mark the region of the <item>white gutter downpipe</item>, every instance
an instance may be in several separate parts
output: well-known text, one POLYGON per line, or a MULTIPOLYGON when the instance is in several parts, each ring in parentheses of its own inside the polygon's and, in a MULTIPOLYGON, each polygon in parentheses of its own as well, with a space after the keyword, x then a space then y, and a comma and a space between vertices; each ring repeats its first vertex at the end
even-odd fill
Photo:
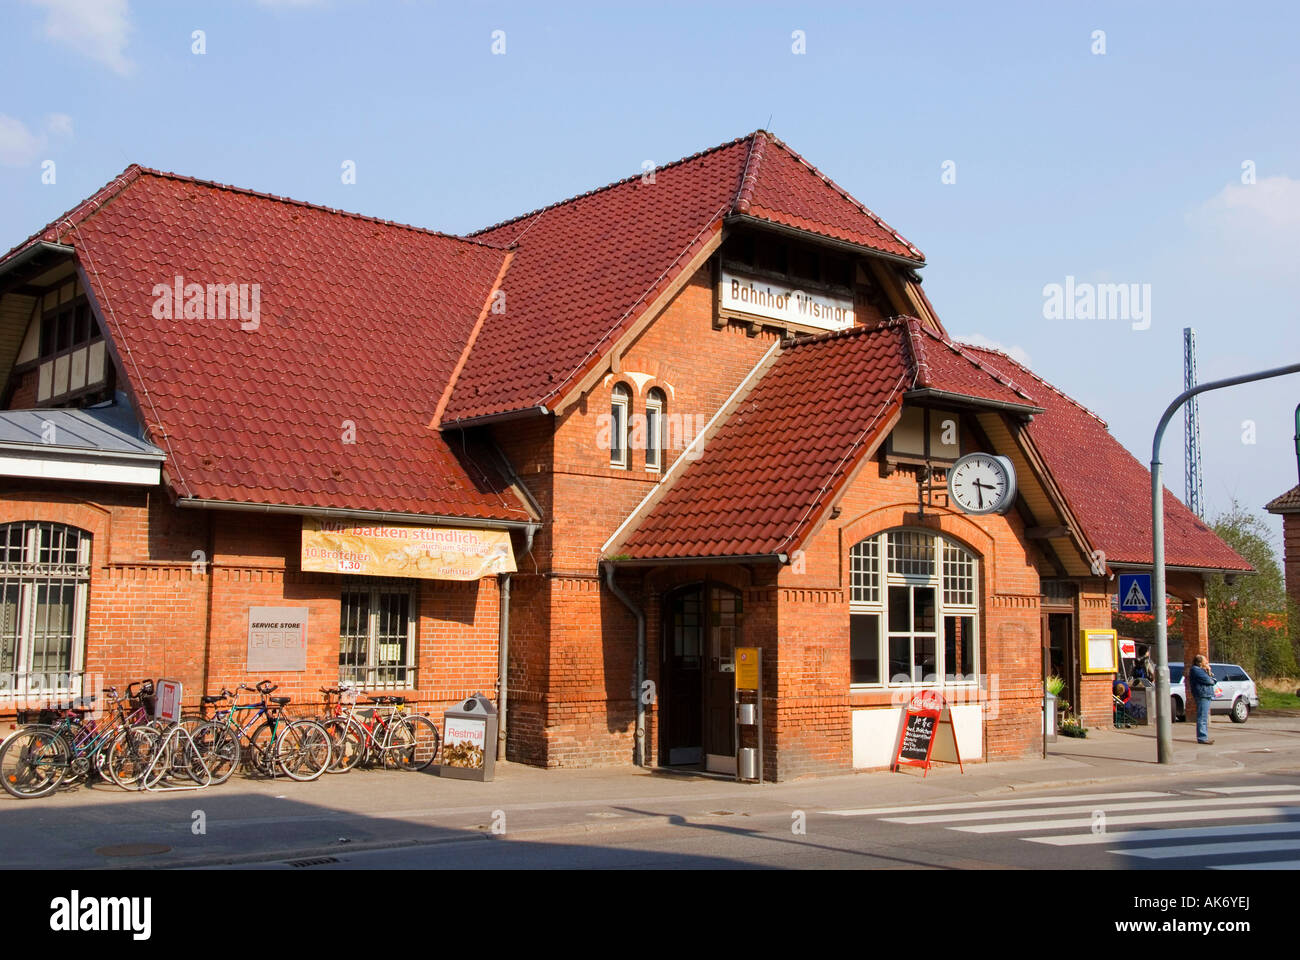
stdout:
POLYGON ((615 565, 604 561, 601 566, 605 575, 605 582, 611 593, 623 603, 636 619, 636 647, 635 670, 636 679, 634 693, 636 705, 636 715, 634 749, 634 765, 644 767, 646 754, 645 745, 645 699, 643 695, 646 667, 646 631, 644 611, 632 601, 630 597, 615 584, 615 565))
MULTIPOLYGON (((498 727, 496 760, 506 761, 507 734, 508 674, 509 652, 509 626, 511 574, 498 574, 499 596, 498 681, 497 710, 498 714, 498 727)), ((534 537, 540 525, 529 525, 526 530, 525 550, 523 556, 527 556, 531 553, 534 537)))

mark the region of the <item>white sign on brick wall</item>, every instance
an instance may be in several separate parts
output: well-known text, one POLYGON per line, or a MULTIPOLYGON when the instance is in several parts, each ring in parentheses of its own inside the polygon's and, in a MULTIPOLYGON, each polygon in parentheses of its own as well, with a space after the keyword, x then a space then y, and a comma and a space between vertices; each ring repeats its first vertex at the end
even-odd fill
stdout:
POLYGON ((306 671, 308 611, 306 607, 249 607, 247 667, 250 673, 259 673, 281 671, 306 671))

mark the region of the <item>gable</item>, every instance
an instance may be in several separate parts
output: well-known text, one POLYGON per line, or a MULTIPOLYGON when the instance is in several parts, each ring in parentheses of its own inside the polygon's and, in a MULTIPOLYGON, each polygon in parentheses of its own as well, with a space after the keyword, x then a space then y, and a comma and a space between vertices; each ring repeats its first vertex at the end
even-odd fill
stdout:
POLYGON ((179 497, 202 502, 250 503, 524 522, 530 514, 496 467, 494 454, 473 437, 453 445, 432 426, 434 410, 507 255, 500 248, 182 177, 130 168, 104 201, 61 223, 55 237, 75 250, 78 274, 93 303, 152 441, 166 452, 165 477, 179 497))

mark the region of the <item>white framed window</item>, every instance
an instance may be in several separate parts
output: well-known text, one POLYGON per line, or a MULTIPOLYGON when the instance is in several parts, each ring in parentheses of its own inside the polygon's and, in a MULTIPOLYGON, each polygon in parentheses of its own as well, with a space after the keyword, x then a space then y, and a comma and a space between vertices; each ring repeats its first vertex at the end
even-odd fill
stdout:
POLYGON ((964 547, 930 531, 896 530, 875 535, 853 545, 850 551, 850 684, 856 687, 958 684, 975 682, 979 671, 978 559, 964 547))
POLYGON ((653 387, 647 395, 646 406, 646 445, 645 468, 648 472, 660 472, 663 468, 665 444, 665 422, 666 398, 662 390, 653 387))
POLYGON ((29 521, 0 524, 0 696, 31 696, 49 693, 76 695, 81 693, 90 570, 91 535, 85 531, 59 523, 29 521))
POLYGON ((617 383, 611 393, 610 434, 610 466, 626 469, 629 463, 628 442, 631 402, 631 392, 625 383, 617 383))
POLYGON ((400 581, 367 581, 346 584, 341 597, 340 621, 339 680, 357 684, 365 689, 417 687, 416 630, 415 596, 413 587, 400 581))

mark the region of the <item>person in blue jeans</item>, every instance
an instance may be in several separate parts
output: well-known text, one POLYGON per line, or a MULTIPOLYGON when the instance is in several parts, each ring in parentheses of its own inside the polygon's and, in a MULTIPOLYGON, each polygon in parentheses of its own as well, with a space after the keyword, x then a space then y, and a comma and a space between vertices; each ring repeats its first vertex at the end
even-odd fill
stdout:
POLYGON ((1211 703, 1213 699, 1216 681, 1204 656, 1197 655, 1189 672, 1191 690, 1196 700, 1197 712, 1197 743, 1206 744, 1214 743, 1209 737, 1208 729, 1211 703))

